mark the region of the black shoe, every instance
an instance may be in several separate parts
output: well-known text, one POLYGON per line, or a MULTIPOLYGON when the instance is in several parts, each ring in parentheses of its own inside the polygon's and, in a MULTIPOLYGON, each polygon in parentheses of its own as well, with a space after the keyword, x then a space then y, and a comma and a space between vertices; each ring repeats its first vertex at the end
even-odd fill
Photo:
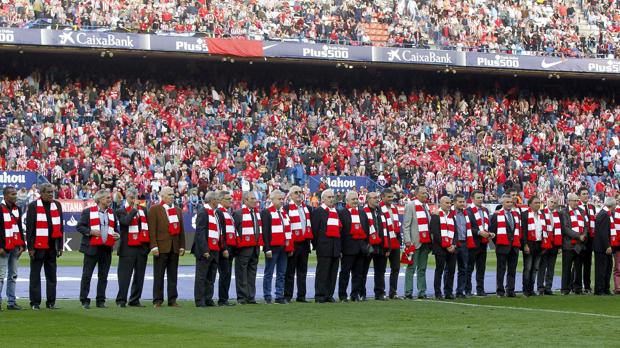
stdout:
POLYGON ((237 304, 242 305, 247 305, 248 303, 248 302, 243 300, 239 300, 238 299, 237 304))
POLYGON ((104 304, 106 303, 100 303, 96 304, 96 307, 99 308, 106 308, 108 307, 104 304))
POLYGON ((88 303, 83 303, 82 306, 83 309, 90 309, 90 304, 88 303))
POLYGON ((517 297, 515 293, 516 292, 508 292, 507 295, 507 297, 513 298, 517 297))
POLYGON ((457 294, 456 297, 458 299, 466 299, 466 296, 463 294, 457 294))
POLYGON ((452 294, 447 294, 446 296, 445 294, 445 299, 448 300, 454 300, 456 299, 454 295, 452 294))
POLYGON ((298 298, 297 297, 296 302, 303 303, 309 303, 309 301, 308 301, 304 298, 298 298))
POLYGON ((367 297, 365 296, 361 296, 360 299, 360 301, 365 302, 367 301, 367 297))
POLYGON ((588 294, 592 293, 592 290, 590 289, 584 289, 584 294, 588 294))
POLYGON ((348 303, 349 301, 349 299, 345 298, 339 300, 341 301, 339 302, 344 303, 348 303))
POLYGON ((226 301, 218 303, 219 306, 235 306, 235 304, 233 303, 228 302, 230 301, 226 301))
POLYGON ((284 299, 276 299, 275 302, 275 304, 280 304, 284 305, 287 304, 286 300, 284 299))
POLYGON ((143 305, 142 304, 138 302, 139 303, 129 303, 128 306, 131 307, 143 308, 147 306, 143 305))
POLYGON ((413 295, 407 295, 406 294, 405 299, 409 300, 413 300, 413 298, 414 300, 413 295))
POLYGON ((435 298, 435 300, 444 300, 444 297, 441 295, 436 295, 435 298))
POLYGON ((256 300, 251 300, 247 302, 249 303, 247 304, 258 304, 256 300))
POLYGON ((329 297, 331 298, 326 299, 326 302, 330 303, 334 303, 338 302, 332 297, 329 297))
POLYGON ((205 304, 201 304, 197 303, 195 305, 196 308, 206 308, 207 306, 205 304))
POLYGON ((403 300, 403 298, 399 296, 395 295, 392 295, 388 298, 391 300, 403 300))
POLYGON ((499 297, 505 297, 505 293, 500 293, 502 292, 496 294, 498 298, 499 297))
POLYGON ((575 295, 583 295, 583 291, 581 290, 576 290, 578 291, 574 291, 575 295))
POLYGON ((33 310, 38 311, 40 310, 40 306, 38 305, 32 305, 31 308, 33 310))
POLYGON ((466 292, 465 295, 467 297, 471 297, 474 295, 470 292, 466 292))
POLYGON ((416 298, 421 299, 425 299, 429 298, 425 295, 418 295, 418 297, 416 298))
POLYGON ((272 304, 273 303, 271 299, 265 299, 265 304, 272 304))
POLYGON ((14 305, 9 305, 7 306, 7 310, 22 310, 22 307, 17 304, 12 304, 14 305))
POLYGON ((384 297, 386 296, 379 296, 374 298, 376 299, 374 300, 379 301, 386 301, 388 300, 384 297))
POLYGON ((117 306, 121 308, 125 308, 128 306, 124 303, 117 303, 117 306))
POLYGON ((551 296, 555 295, 553 291, 549 290, 544 290, 544 295, 551 296))
POLYGON ((209 307, 215 307, 216 305, 214 301, 213 300, 210 300, 206 301, 206 306, 209 307))
POLYGON ((479 292, 475 294, 477 295, 475 296, 480 297, 485 297, 488 295, 484 292, 479 292))
POLYGON ((561 295, 565 296, 570 295, 570 292, 564 291, 563 292, 562 290, 561 295))

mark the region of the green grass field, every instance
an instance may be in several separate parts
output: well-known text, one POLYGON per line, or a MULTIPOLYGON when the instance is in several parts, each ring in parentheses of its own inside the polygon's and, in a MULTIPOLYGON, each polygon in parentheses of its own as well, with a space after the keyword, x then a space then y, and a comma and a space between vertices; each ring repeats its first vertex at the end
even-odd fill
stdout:
POLYGON ((559 346, 618 347, 620 343, 620 297, 568 296, 503 299, 494 297, 470 299, 456 302, 417 301, 402 301, 326 304, 252 305, 218 308, 197 309, 188 302, 182 302, 182 308, 115 308, 82 310, 75 301, 58 301, 59 310, 0 312, 2 332, 11 332, 11 344, 5 335, 5 347, 86 347, 135 346, 168 347, 396 347, 444 346, 457 347, 481 346, 524 347, 559 346))

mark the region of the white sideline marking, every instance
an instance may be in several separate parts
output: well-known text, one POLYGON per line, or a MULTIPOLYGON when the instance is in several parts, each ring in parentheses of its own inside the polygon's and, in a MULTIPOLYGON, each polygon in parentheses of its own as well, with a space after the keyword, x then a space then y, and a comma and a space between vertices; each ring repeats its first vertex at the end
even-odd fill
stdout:
POLYGON ((507 309, 527 311, 542 312, 561 314, 567 314, 580 315, 594 317, 616 319, 620 319, 620 316, 585 312, 568 311, 548 309, 508 306, 491 305, 477 304, 457 302, 453 302, 432 300, 416 300, 416 302, 430 302, 442 304, 455 305, 465 306, 472 307, 478 307, 498 309, 507 309))

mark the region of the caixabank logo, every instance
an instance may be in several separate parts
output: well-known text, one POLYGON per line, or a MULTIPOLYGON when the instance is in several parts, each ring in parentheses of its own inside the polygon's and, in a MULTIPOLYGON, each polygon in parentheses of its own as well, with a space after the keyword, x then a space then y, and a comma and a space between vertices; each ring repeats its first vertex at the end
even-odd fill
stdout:
POLYGON ((47 30, 43 31, 42 40, 44 45, 69 46, 105 48, 140 49, 148 49, 150 48, 148 35, 118 33, 96 32, 72 31, 63 31, 47 30))

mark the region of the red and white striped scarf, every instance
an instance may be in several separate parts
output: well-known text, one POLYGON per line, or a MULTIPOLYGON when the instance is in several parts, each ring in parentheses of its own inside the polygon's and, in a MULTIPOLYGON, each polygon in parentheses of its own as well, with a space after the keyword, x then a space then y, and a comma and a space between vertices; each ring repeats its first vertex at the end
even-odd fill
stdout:
POLYGON ((334 238, 340 238, 340 230, 342 226, 335 208, 328 208, 325 204, 321 204, 321 208, 328 212, 328 217, 326 229, 326 236, 334 238))
MULTIPOLYGON (((49 229, 47 217, 42 200, 38 199, 36 205, 36 213, 35 236, 35 249, 49 249, 49 229)), ((56 202, 52 201, 50 204, 50 214, 52 225, 52 233, 51 238, 54 239, 62 238, 61 221, 60 213, 56 202)))
POLYGON ((551 249, 553 246, 553 242, 552 237, 550 237, 548 224, 548 220, 544 210, 540 210, 538 213, 538 218, 542 225, 542 240, 541 247, 544 249, 551 249))
POLYGON ((4 249, 8 251, 12 250, 16 247, 26 245, 22 239, 18 224, 20 223, 19 218, 19 209, 16 205, 10 211, 4 200, 0 204, 2 211, 4 223, 4 232, 5 242, 4 249))
MULTIPOLYGON (((583 235, 585 230, 585 220, 583 214, 578 210, 580 209, 571 209, 569 215, 570 215, 571 229, 576 232, 580 234, 578 235, 583 235)), ((576 245, 577 243, 577 239, 571 239, 571 245, 576 245)))
MULTIPOLYGON (((507 212, 502 208, 497 214, 497 236, 496 243, 497 245, 510 246, 509 240, 507 232, 507 222, 505 214, 507 212)), ((514 247, 521 247, 520 234, 519 214, 516 210, 512 210, 511 212, 513 216, 514 226, 514 233, 512 245, 514 247)))
MULTIPOLYGON (((489 216, 488 212, 485 207, 479 208, 473 204, 471 208, 473 213, 476 218, 476 223, 479 228, 479 232, 485 231, 483 232, 488 232, 489 224, 489 216)), ((481 243, 486 244, 489 242, 488 238, 481 237, 481 243)))
POLYGON ((305 240, 309 240, 313 239, 311 224, 310 214, 307 207, 303 202, 301 205, 304 211, 306 223, 306 230, 302 231, 301 217, 300 216, 298 207, 292 200, 289 204, 288 215, 290 219, 292 233, 294 242, 302 242, 305 240))
POLYGON ((242 224, 241 235, 237 241, 237 247, 246 247, 263 246, 262 227, 260 215, 257 208, 255 206, 254 211, 256 219, 257 228, 259 232, 258 235, 258 242, 256 238, 254 231, 254 225, 250 211, 250 209, 244 204, 242 207, 242 224))
POLYGON ((177 210, 174 205, 168 206, 167 204, 163 203, 162 204, 163 208, 164 207, 169 223, 169 232, 170 236, 175 236, 180 234, 180 226, 179 219, 177 215, 177 210))
POLYGON ((400 233, 400 223, 399 219, 398 210, 394 204, 389 207, 382 201, 380 204, 381 212, 385 217, 388 224, 388 229, 392 230, 395 233, 400 233))
POLYGON ((294 250, 294 244, 292 238, 292 233, 290 221, 290 218, 285 210, 284 210, 282 206, 279 211, 282 217, 282 221, 284 226, 285 244, 285 248, 284 251, 288 253, 293 252, 294 250))
POLYGON ((537 241, 536 231, 535 214, 533 210, 528 205, 527 212, 527 240, 530 241, 537 241))
MULTIPOLYGON (((90 241, 90 246, 104 246, 113 247, 115 242, 114 238, 112 236, 115 226, 115 221, 113 212, 110 208, 106 208, 104 212, 108 217, 108 223, 107 238, 104 244, 102 235, 96 236, 91 236, 90 241)), ((103 229, 101 225, 99 214, 99 209, 97 205, 90 207, 89 212, 90 227, 91 231, 98 231, 102 233, 103 229)))
POLYGON ((441 241, 441 247, 446 248, 450 247, 453 243, 456 228, 454 221, 454 215, 453 210, 446 214, 443 210, 439 210, 440 225, 441 241))
POLYGON ((414 203, 416 214, 416 221, 417 221, 420 238, 420 243, 424 244, 431 243, 430 231, 429 226, 429 218, 426 213, 428 210, 426 204, 422 204, 418 199, 414 199, 414 203))
MULTIPOLYGON (((150 242, 149 232, 148 227, 146 216, 142 208, 138 207, 138 213, 131 221, 128 228, 128 246, 139 246, 143 243, 147 243, 150 242)), ((126 212, 128 213, 132 211, 134 208, 126 203, 126 212)))
MULTIPOLYGON (((347 203, 346 208, 351 214, 351 228, 350 233, 353 239, 358 240, 362 240, 367 238, 366 234, 361 226, 359 211, 358 207, 350 207, 347 203)), ((374 230, 374 224, 373 227, 374 230)))
POLYGON ((595 233, 595 229, 596 213, 595 207, 591 204, 584 204, 584 203, 580 201, 579 206, 586 212, 585 217, 589 227, 589 235, 590 237, 594 237, 595 233))
POLYGON ((221 211, 224 217, 225 227, 225 231, 226 244, 229 246, 236 246, 236 234, 232 217, 226 208, 221 205, 218 205, 219 212, 220 211, 221 211))
POLYGON ((549 238, 554 246, 562 247, 562 232, 560 219, 558 210, 551 212, 548 207, 543 210, 545 217, 545 222, 549 238))
POLYGON ((613 214, 612 214, 607 206, 603 206, 602 210, 608 214, 610 221, 610 247, 620 247, 620 236, 618 232, 618 228, 620 228, 620 209, 616 208, 613 214))
POLYGON ((286 240, 284 228, 284 222, 275 206, 272 204, 266 209, 269 211, 271 218, 271 246, 284 246, 286 240))
POLYGON ((208 247, 210 251, 220 251, 219 244, 220 235, 219 231, 219 227, 215 213, 215 210, 208 204, 204 204, 205 213, 206 213, 208 217, 207 236, 208 247))

